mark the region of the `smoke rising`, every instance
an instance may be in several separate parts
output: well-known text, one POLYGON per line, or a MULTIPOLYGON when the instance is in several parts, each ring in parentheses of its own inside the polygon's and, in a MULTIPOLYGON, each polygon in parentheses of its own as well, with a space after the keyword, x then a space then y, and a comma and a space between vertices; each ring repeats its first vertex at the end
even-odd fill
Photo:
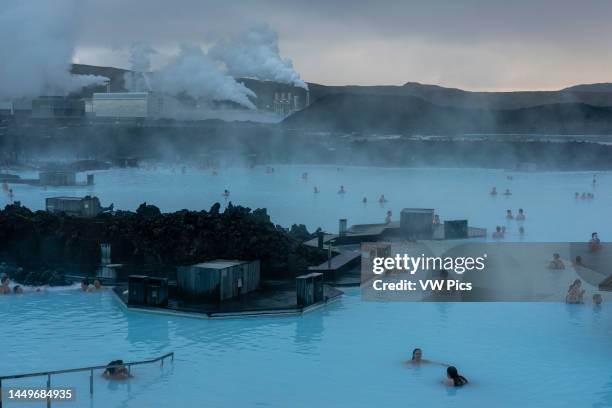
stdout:
POLYGON ((75 91, 85 86, 103 83, 108 78, 92 75, 72 75, 70 71, 76 40, 75 24, 77 5, 76 0, 56 0, 52 1, 38 0, 27 1, 11 0, 4 0, 0 13, 0 54, 2 61, 0 65, 0 98, 9 98, 32 97, 40 95, 60 95, 75 91))
POLYGON ((223 62, 227 68, 229 74, 235 77, 244 76, 290 84, 307 89, 307 85, 293 68, 292 60, 280 56, 277 33, 267 25, 262 24, 253 27, 232 38, 221 40, 209 50, 209 54, 213 59, 223 62))
POLYGON ((248 97, 256 98, 256 94, 241 83, 221 70, 217 63, 210 58, 199 46, 183 45, 178 54, 166 65, 156 72, 148 74, 146 72, 150 67, 150 56, 156 52, 152 48, 144 46, 133 46, 131 60, 133 70, 138 72, 126 74, 126 87, 133 91, 142 91, 151 90, 169 95, 188 95, 201 102, 224 101, 230 101, 251 109, 257 109, 248 97))

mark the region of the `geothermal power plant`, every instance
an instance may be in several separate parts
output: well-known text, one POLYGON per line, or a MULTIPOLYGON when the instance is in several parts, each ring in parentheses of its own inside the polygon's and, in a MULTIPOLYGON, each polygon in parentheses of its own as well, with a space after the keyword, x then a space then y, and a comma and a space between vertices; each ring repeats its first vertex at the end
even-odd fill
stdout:
MULTIPOLYGON (((197 99, 186 95, 174 95, 148 90, 133 91, 126 89, 125 77, 141 76, 146 79, 146 74, 111 68, 106 68, 83 65, 73 65, 72 71, 82 75, 98 75, 102 69, 108 78, 105 84, 86 87, 79 91, 64 95, 42 95, 31 98, 18 98, 0 101, 0 117, 12 116, 16 119, 72 119, 85 118, 90 119, 145 120, 168 119, 200 119, 195 112, 201 107, 214 116, 214 111, 225 110, 244 111, 253 110, 231 101, 217 100, 202 107, 197 99)), ((280 120, 309 106, 309 93, 308 89, 290 84, 252 78, 236 78, 237 82, 242 84, 255 95, 248 98, 258 112, 280 120)))

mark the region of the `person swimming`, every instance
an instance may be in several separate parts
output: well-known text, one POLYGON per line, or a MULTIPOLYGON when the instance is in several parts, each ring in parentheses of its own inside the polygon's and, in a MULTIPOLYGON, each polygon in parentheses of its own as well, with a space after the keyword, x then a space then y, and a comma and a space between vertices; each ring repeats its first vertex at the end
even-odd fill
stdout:
POLYGON ((309 179, 308 178, 308 173, 306 172, 305 171, 302 175, 302 179, 305 180, 309 179))
POLYGON ((339 190, 338 193, 339 194, 345 194, 346 192, 346 191, 343 185, 341 185, 339 190))
POLYGON ((565 299, 567 304, 579 304, 583 303, 583 298, 585 291, 582 287, 582 283, 580 279, 576 279, 568 288, 568 292, 565 299))
POLYGON ((524 210, 521 208, 519 208, 517 216, 516 215, 516 220, 519 221, 524 221, 526 217, 525 218, 524 210))
POLYGON ((10 288, 9 287, 9 281, 8 276, 4 275, 0 278, 0 294, 10 294, 11 292, 10 288))
POLYGON ((575 258, 574 266, 577 267, 584 267, 584 264, 582 262, 582 257, 578 255, 575 258))
POLYGON ((230 191, 226 189, 225 189, 223 193, 223 197, 228 198, 230 195, 230 191))
POLYGON ((94 289, 96 290, 100 290, 104 289, 99 279, 95 279, 94 282, 94 289))
POLYGON ((512 195, 512 194, 509 189, 506 189, 504 193, 505 196, 509 196, 512 195))
POLYGON ((496 229, 494 233, 493 231, 492 237, 496 239, 503 238, 504 236, 501 226, 496 226, 496 229))
POLYGON ((415 348, 413 350, 411 359, 404 362, 404 363, 408 365, 429 364, 435 364, 445 366, 450 366, 447 364, 443 363, 425 359, 422 358, 423 353, 421 348, 415 348))
POLYGON ((600 249, 601 249, 601 243, 597 232, 593 232, 592 235, 591 239, 590 239, 588 244, 590 252, 594 252, 600 249))
POLYGON ((563 270, 565 269, 565 265, 561 258, 559 253, 554 253, 553 255, 553 259, 549 262, 548 269, 557 270, 563 270))
POLYGON ((496 188, 497 187, 493 187, 490 193, 491 196, 496 196, 498 194, 496 188))
POLYGON ((514 219, 514 217, 512 213, 512 210, 508 209, 506 213, 506 219, 510 220, 514 219))
POLYGON ((453 366, 447 366, 447 379, 443 381, 446 385, 454 387, 458 387, 466 385, 468 381, 465 377, 459 374, 457 368, 453 366))
POLYGON ((379 203, 383 204, 387 202, 387 200, 384 195, 383 193, 379 198, 379 203))
POLYGON ((81 285, 81 290, 85 292, 92 292, 93 290, 94 289, 90 286, 89 282, 90 281, 86 278, 82 280, 81 285))
POLYGON ((367 197, 363 197, 362 202, 363 204, 367 204, 367 197))
POLYGON ((438 214, 435 214, 433 220, 433 225, 440 225, 441 223, 440 218, 438 214))
POLYGON ((23 288, 19 285, 15 285, 13 288, 13 293, 16 294, 22 294, 24 293, 23 288))
POLYGON ((580 194, 581 193, 577 192, 575 194, 575 199, 579 199, 580 198, 580 194))
POLYGON ((122 360, 114 360, 109 363, 106 368, 102 375, 108 379, 119 380, 123 380, 132 377, 127 367, 124 365, 122 360))
POLYGON ((598 184, 597 183, 596 175, 593 175, 592 184, 594 185, 598 184))
POLYGON ((596 293, 592 295, 592 301, 595 306, 599 306, 602 304, 603 300, 603 299, 601 295, 602 294, 596 293))
POLYGON ((392 211, 390 210, 388 210, 386 214, 385 220, 385 224, 388 224, 392 222, 392 211))
POLYGON ((317 186, 314 186, 313 192, 316 194, 318 194, 320 191, 317 186))
POLYGON ((519 230, 519 233, 522 237, 525 233, 525 230, 523 226, 520 226, 518 232, 519 230))

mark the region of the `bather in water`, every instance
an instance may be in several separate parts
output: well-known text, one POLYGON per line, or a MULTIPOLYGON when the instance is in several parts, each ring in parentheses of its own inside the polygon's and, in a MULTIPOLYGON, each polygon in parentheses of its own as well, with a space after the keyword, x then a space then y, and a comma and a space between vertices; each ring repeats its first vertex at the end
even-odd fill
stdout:
POLYGON ((559 253, 555 253, 553 254, 553 258, 549 263, 548 268, 554 270, 563 270, 565 269, 565 265, 561 258, 559 253))
POLYGON ((5 275, 0 278, 0 294, 9 294, 12 292, 11 291, 9 287, 9 281, 8 276, 5 275))
POLYGON ((593 232, 590 240, 588 244, 589 248, 590 251, 593 252, 597 251, 601 249, 601 245, 600 240, 598 237, 598 233, 597 232, 593 232))
POLYGON ((603 299, 601 295, 602 294, 596 293, 592 295, 592 301, 595 306, 601 306, 603 299))
POLYGON ((463 376, 459 374, 457 368, 453 366, 449 366, 447 369, 447 378, 443 381, 445 385, 455 387, 459 387, 467 384, 468 380, 463 376))
POLYGON ((338 193, 339 194, 345 194, 346 192, 346 191, 343 185, 341 185, 339 190, 338 193))
POLYGON ((580 279, 576 279, 570 286, 567 293, 566 298, 566 303, 571 304, 583 304, 583 298, 585 291, 582 287, 582 283, 580 279))
POLYGON ((490 193, 491 196, 496 196, 498 194, 496 188, 497 187, 493 187, 490 193))
POLYGON ((320 191, 316 185, 313 190, 314 193, 317 194, 320 192, 320 191))
POLYGON ((433 220, 433 224, 436 225, 440 225, 441 223, 440 218, 438 214, 435 214, 433 220))
POLYGON ((519 208, 517 216, 516 215, 516 220, 519 221, 524 221, 526 217, 525 218, 524 210, 521 208, 519 208))
POLYGON ((509 208, 506 213, 506 219, 510 220, 514 219, 514 217, 511 210, 509 208))
POLYGON ((367 204, 367 197, 363 197, 362 202, 363 204, 367 204))
POLYGON ((404 361, 404 364, 408 365, 431 364, 435 364, 445 366, 449 367, 448 366, 448 364, 443 363, 425 359, 422 358, 423 353, 421 348, 415 348, 412 353, 412 357, 410 360, 404 361))
POLYGON ((502 230, 501 226, 496 226, 496 230, 493 232, 492 237, 495 239, 500 239, 504 237, 504 234, 502 230))
POLYGON ((129 372, 128 368, 124 365, 122 360, 115 360, 110 362, 107 366, 106 370, 104 371, 102 375, 104 378, 116 380, 124 380, 129 378, 133 376, 129 372))
POLYGON ((227 199, 230 195, 230 191, 226 189, 225 189, 223 193, 223 197, 227 199))
POLYGON ((388 210, 385 219, 385 224, 388 224, 392 222, 392 211, 390 210, 388 210))
POLYGON ((384 195, 385 194, 382 194, 379 199, 379 203, 383 204, 387 202, 387 200, 384 195))
POLYGON ((505 196, 509 196, 512 195, 512 194, 509 189, 506 189, 504 193, 505 196))

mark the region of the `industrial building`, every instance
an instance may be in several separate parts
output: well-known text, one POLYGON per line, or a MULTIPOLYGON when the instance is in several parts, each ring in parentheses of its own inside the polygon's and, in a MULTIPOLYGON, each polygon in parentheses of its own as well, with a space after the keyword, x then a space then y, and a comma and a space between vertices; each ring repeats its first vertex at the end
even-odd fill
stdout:
POLYGON ((39 184, 46 186, 73 186, 77 184, 76 179, 76 172, 72 171, 40 171, 39 174, 39 184))
POLYGON ((258 110, 269 111, 274 112, 281 116, 287 116, 308 106, 310 102, 310 93, 307 89, 289 84, 261 80, 250 78, 238 78, 237 81, 241 82, 255 93, 258 97, 252 100, 258 110))
POLYGON ((260 261, 253 261, 249 262, 233 260, 215 260, 208 262, 201 263, 191 266, 177 268, 177 290, 180 296, 194 300, 218 302, 240 296, 258 289, 260 281, 260 261))
POLYGON ((92 98, 91 107, 93 113, 96 117, 107 118, 130 118, 153 119, 159 118, 163 110, 163 99, 160 95, 149 92, 115 92, 111 93, 94 93, 92 98))
POLYGON ((32 100, 31 110, 32 108, 32 118, 42 119, 61 118, 79 118, 85 116, 85 104, 83 100, 61 96, 42 96, 32 100))
POLYGON ((83 197, 52 197, 46 199, 46 211, 54 213, 66 213, 67 215, 83 217, 93 217, 104 211, 106 208, 101 207, 99 199, 97 197, 89 196, 83 197))
POLYGON ((283 116, 287 116, 303 108, 299 95, 291 92, 275 92, 274 96, 273 105, 273 111, 279 115, 283 116))

